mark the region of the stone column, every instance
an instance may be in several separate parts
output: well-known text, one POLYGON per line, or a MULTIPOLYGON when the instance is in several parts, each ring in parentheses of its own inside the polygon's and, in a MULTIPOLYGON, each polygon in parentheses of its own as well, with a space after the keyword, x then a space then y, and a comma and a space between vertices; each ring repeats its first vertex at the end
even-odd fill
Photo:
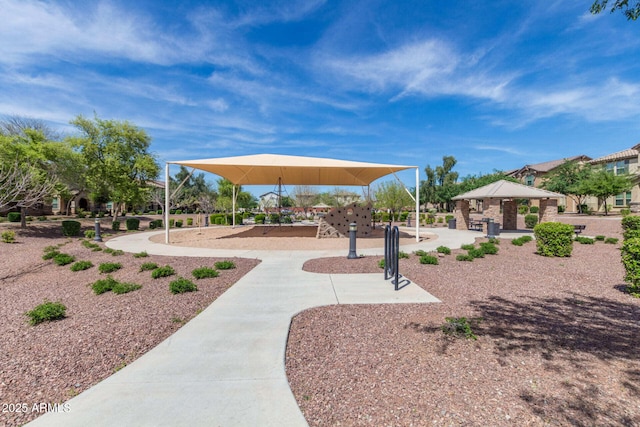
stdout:
POLYGON ((538 223, 547 222, 555 222, 557 218, 557 199, 541 199, 540 202, 539 219, 538 223))
MULTIPOLYGON (((483 218, 491 218, 495 222, 499 222, 501 217, 500 214, 500 207, 501 199, 495 198, 488 198, 483 200, 483 218)), ((483 223, 483 232, 488 235, 488 223, 483 223)))
POLYGON ((502 230, 517 230, 517 204, 516 200, 508 200, 503 203, 503 217, 502 230))
POLYGON ((457 200, 456 203, 456 209, 454 213, 454 216, 456 220, 456 230, 468 230, 469 226, 469 218, 470 204, 469 200, 457 200))

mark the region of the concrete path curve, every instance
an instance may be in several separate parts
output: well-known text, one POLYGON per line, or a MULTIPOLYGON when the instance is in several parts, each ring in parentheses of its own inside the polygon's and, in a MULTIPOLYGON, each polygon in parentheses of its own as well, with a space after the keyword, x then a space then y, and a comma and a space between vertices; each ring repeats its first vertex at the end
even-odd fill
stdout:
MULTIPOLYGON (((68 412, 50 412, 31 422, 30 426, 240 426, 307 426, 289 387, 285 371, 285 351, 291 318, 299 312, 317 306, 337 304, 388 303, 428 303, 439 301, 414 283, 396 292, 391 283, 383 279, 383 274, 316 274, 302 271, 302 264, 310 258, 347 255, 344 251, 266 251, 189 248, 153 243, 148 238, 155 233, 138 233, 114 238, 106 246, 131 252, 146 251, 151 254, 178 256, 244 257, 259 258, 262 262, 242 278, 201 313, 160 344, 126 367, 67 402, 68 412)), ((428 230, 438 235, 437 239, 401 247, 407 253, 418 249, 431 250, 440 245, 456 248, 481 236, 479 232, 442 229, 428 230)), ((383 248, 357 251, 367 255, 383 255, 383 248)))

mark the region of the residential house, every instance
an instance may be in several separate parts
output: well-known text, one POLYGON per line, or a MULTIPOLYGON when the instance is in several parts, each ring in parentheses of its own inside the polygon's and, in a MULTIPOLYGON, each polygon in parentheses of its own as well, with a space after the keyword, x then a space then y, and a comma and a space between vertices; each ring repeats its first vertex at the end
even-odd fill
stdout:
MULTIPOLYGON (((597 167, 604 167, 609 171, 617 175, 629 174, 633 176, 635 184, 631 190, 617 195, 607 200, 607 206, 610 206, 613 212, 618 211, 623 208, 630 208, 634 212, 640 212, 640 187, 638 183, 640 180, 640 170, 639 166, 640 150, 640 143, 631 148, 597 158, 590 161, 589 163, 597 167)), ((587 201, 589 208, 594 211, 600 211, 604 208, 604 204, 599 204, 598 200, 590 197, 587 201)))
MULTIPOLYGON (((512 170, 504 175, 513 177, 519 180, 522 184, 539 188, 543 184, 545 176, 561 165, 568 161, 575 161, 581 163, 585 163, 591 161, 591 157, 584 155, 578 155, 576 156, 544 162, 536 164, 526 165, 519 169, 512 170)), ((567 197, 560 203, 565 205, 565 211, 570 212, 577 212, 577 206, 575 201, 571 197, 567 197)), ((537 203, 537 201, 532 201, 533 205, 537 203)))

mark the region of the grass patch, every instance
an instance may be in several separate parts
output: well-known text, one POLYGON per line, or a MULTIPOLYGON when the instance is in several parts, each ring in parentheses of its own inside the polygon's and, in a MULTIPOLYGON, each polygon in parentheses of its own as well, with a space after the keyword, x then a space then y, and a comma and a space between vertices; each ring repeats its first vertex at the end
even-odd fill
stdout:
POLYGON ((236 268, 235 263, 232 261, 227 260, 223 261, 219 261, 214 264, 216 269, 219 270, 225 270, 232 269, 236 268))
POLYGON ((515 239, 512 239, 512 244, 518 246, 522 246, 526 243, 532 241, 533 239, 532 237, 528 235, 525 235, 515 239))
POLYGON ((62 253, 57 253, 53 258, 54 263, 59 266, 64 266, 70 264, 75 261, 74 257, 68 254, 62 253))
POLYGON ((471 328, 477 326, 481 322, 482 318, 467 319, 466 317, 445 317, 445 324, 441 325, 441 329, 445 335, 462 338, 463 337, 467 339, 477 340, 477 337, 471 328))
POLYGON ((607 244, 617 244, 619 240, 618 238, 609 237, 607 238, 606 238, 604 242, 607 244))
POLYGON ((197 268, 192 271, 192 275, 197 279, 212 278, 218 277, 220 273, 216 270, 212 268, 208 267, 200 267, 202 268, 197 268))
POLYGON ((157 279, 163 277, 167 277, 175 274, 175 271, 171 266, 167 265, 166 266, 160 267, 157 268, 152 271, 151 275, 153 279, 157 279))
POLYGON ((119 256, 124 254, 124 251, 122 250, 115 250, 111 248, 107 248, 103 250, 105 251, 103 252, 111 254, 113 256, 119 256))
POLYGON ((172 294, 177 294, 189 292, 197 291, 197 287, 194 283, 187 279, 181 277, 169 283, 169 287, 172 294))
POLYGON ((582 244, 594 244, 595 242, 595 240, 591 238, 581 236, 577 236, 574 240, 582 244))
POLYGON ((119 263, 101 263, 98 268, 101 274, 114 272, 122 268, 122 265, 119 263))
POLYGON ((58 302, 45 301, 44 303, 37 306, 32 310, 25 313, 29 318, 29 323, 32 325, 36 325, 43 322, 48 321, 52 321, 61 319, 65 317, 66 313, 66 307, 62 303, 58 302))
POLYGON ((116 294, 123 294, 131 292, 142 288, 142 286, 138 284, 133 283, 129 283, 117 282, 111 289, 112 292, 116 294))
POLYGON ((156 263, 152 262, 148 262, 141 264, 139 272, 147 271, 151 271, 154 270, 158 268, 158 266, 156 263))
POLYGON ((71 267, 71 271, 75 271, 74 272, 86 270, 92 267, 93 265, 94 264, 90 261, 76 261, 71 267))
POLYGON ((596 235, 595 238, 596 241, 604 241, 606 237, 603 235, 596 235))

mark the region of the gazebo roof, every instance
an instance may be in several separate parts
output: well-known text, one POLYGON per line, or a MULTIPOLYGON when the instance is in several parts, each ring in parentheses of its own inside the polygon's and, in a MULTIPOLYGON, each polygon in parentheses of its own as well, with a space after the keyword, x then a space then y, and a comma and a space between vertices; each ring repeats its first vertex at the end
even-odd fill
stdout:
POLYGON ((452 200, 471 200, 469 199, 479 200, 489 198, 497 198, 510 199, 514 198, 523 199, 534 199, 561 198, 566 197, 562 194, 553 192, 534 187, 508 181, 504 180, 500 180, 491 184, 475 189, 452 198, 452 200))

